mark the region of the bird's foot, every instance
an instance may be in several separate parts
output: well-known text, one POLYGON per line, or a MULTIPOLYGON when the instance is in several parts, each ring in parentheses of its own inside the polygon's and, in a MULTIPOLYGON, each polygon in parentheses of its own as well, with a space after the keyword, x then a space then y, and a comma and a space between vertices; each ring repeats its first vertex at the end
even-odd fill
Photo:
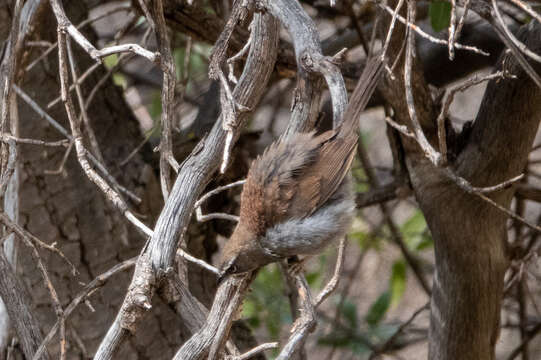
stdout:
POLYGON ((288 271, 290 275, 294 277, 298 275, 303 272, 304 268, 304 265, 306 262, 310 257, 308 256, 301 259, 297 257, 288 259, 288 271))

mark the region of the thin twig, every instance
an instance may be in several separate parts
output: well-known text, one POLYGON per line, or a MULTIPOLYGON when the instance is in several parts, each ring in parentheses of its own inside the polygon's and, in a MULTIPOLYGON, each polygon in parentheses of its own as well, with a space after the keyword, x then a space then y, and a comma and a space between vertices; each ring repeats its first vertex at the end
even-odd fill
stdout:
MULTIPOLYGON (((235 76, 234 71, 234 64, 237 60, 238 61, 248 54, 251 45, 252 39, 252 33, 251 31, 248 39, 246 43, 240 51, 236 54, 227 60, 227 63, 229 70, 228 78, 232 83, 237 84, 238 80, 235 76)), ((251 25, 250 23, 249 30, 251 29, 251 25)))
POLYGON ((246 360, 262 352, 270 349, 277 348, 279 344, 278 342, 270 342, 272 343, 267 343, 261 344, 255 347, 241 355, 237 356, 226 356, 225 359, 228 360, 246 360))
MULTIPOLYGON (((420 36, 436 44, 444 45, 444 46, 448 47, 448 41, 436 38, 432 36, 425 32, 412 22, 408 21, 398 14, 397 16, 398 20, 409 28, 416 32, 420 36)), ((479 49, 473 46, 469 46, 460 44, 455 42, 454 47, 457 49, 467 50, 485 56, 489 56, 490 54, 479 49)), ((390 14, 394 14, 394 10, 388 6, 381 3, 377 2, 378 6, 379 6, 385 10, 390 14)))
POLYGON ((85 103, 80 85, 78 83, 77 66, 75 62, 75 58, 72 53, 71 46, 71 42, 68 37, 66 44, 72 78, 72 80, 75 86, 76 94, 78 101, 80 112, 91 147, 95 155, 100 162, 105 163, 94 131, 91 125, 88 113, 86 110, 85 103))
MULTIPOLYGON (((86 26, 103 18, 111 15, 117 12, 124 11, 132 11, 133 9, 131 4, 122 3, 116 6, 105 12, 92 17, 87 18, 77 25, 77 29, 81 29, 86 26)), ((34 60, 28 65, 26 66, 25 70, 27 73, 38 63, 51 53, 57 47, 58 43, 56 41, 53 45, 52 43, 49 48, 42 53, 39 57, 34 60)))
MULTIPOLYGON (((63 135, 72 142, 74 142, 74 137, 58 122, 48 114, 27 94, 20 88, 13 83, 13 87, 16 93, 43 119, 44 119, 63 135)), ((87 157, 98 169, 117 189, 125 194, 137 203, 143 201, 133 193, 120 184, 114 178, 107 170, 104 165, 95 158, 87 149, 83 148, 87 157)))
POLYGON ((47 245, 23 229, 17 224, 13 223, 6 214, 0 212, 0 221, 14 232, 31 250, 32 257, 33 257, 41 274, 45 285, 48 290, 52 300, 52 304, 57 316, 57 320, 61 326, 60 346, 61 350, 60 360, 65 360, 66 356, 66 346, 65 327, 62 326, 65 320, 65 316, 57 293, 51 281, 45 266, 36 248, 35 243, 42 247, 46 248, 60 255, 72 267, 74 274, 78 272, 71 262, 57 249, 53 246, 47 245))
POLYGON ((520 0, 509 0, 513 3, 519 7, 523 10, 529 15, 534 18, 540 23, 541 23, 541 16, 539 13, 532 9, 532 8, 529 4, 524 2, 520 0))
MULTIPOLYGON (((455 33, 453 37, 453 42, 456 42, 456 39, 460 38, 460 34, 462 30, 464 24, 469 10, 470 2, 472 0, 465 0, 463 6, 463 13, 460 19, 455 33)), ((453 46, 454 48, 454 43, 453 46)))
POLYGON ((218 68, 217 73, 223 90, 220 94, 220 98, 223 120, 222 124, 223 128, 227 133, 223 154, 222 163, 220 167, 220 171, 223 175, 229 162, 229 159, 232 148, 233 138, 234 131, 238 125, 238 113, 249 111, 250 109, 235 101, 227 80, 222 70, 218 68))
POLYGON ((238 222, 238 217, 233 215, 223 214, 220 213, 203 215, 202 213, 201 206, 207 199, 222 191, 229 189, 233 187, 243 185, 247 180, 240 180, 233 183, 227 184, 228 185, 218 187, 201 196, 199 200, 197 200, 194 206, 196 213, 196 217, 199 222, 202 222, 217 218, 222 219, 238 222))
POLYGON ((67 160, 73 148, 74 142, 70 140, 69 144, 68 148, 67 148, 57 169, 55 170, 44 170, 44 174, 51 175, 58 175, 62 173, 64 169, 67 160))
POLYGON ((317 308, 336 288, 338 284, 340 277, 342 269, 345 256, 346 238, 342 238, 339 245, 338 250, 337 260, 333 275, 331 279, 323 289, 317 296, 314 302, 314 307, 317 308))
POLYGON ((161 95, 162 112, 161 115, 161 136, 159 148, 160 150, 160 179, 162 194, 165 200, 169 195, 171 188, 171 167, 177 173, 180 167, 174 157, 172 147, 172 126, 174 106, 176 75, 176 66, 172 55, 170 42, 164 17, 162 0, 155 0, 152 4, 152 12, 147 8, 143 1, 139 1, 147 19, 151 25, 156 35, 159 49, 163 58, 161 68, 163 72, 163 79, 161 95))
POLYGON ((27 144, 43 146, 48 147, 69 147, 70 141, 66 139, 55 141, 46 141, 34 139, 24 138, 19 138, 9 134, 4 134, 2 141, 5 142, 12 140, 16 143, 23 144, 27 144))
POLYGON ((480 76, 476 75, 470 78, 458 85, 453 87, 448 91, 443 100, 441 110, 438 116, 437 121, 439 148, 443 167, 447 162, 447 146, 446 137, 445 120, 448 114, 449 108, 452 103, 457 92, 461 92, 468 88, 489 80, 508 77, 512 78, 513 76, 504 71, 500 71, 484 76, 480 76))
POLYGON ((389 44, 390 44, 391 36, 395 26, 398 13, 403 5, 404 1, 405 0, 399 0, 399 1, 396 7, 392 13, 392 17, 387 34, 383 47, 381 54, 381 57, 382 61, 385 61, 385 58, 389 44))
POLYGON ((94 60, 99 61, 104 57, 118 53, 131 52, 147 59, 151 62, 158 64, 161 62, 161 58, 160 54, 149 51, 137 44, 124 44, 107 47, 99 50, 74 26, 66 15, 62 3, 58 0, 51 0, 51 5, 59 26, 61 28, 89 54, 94 60))
POLYGON ((29 243, 34 244, 42 248, 57 254, 68 264, 72 271, 73 276, 79 273, 77 269, 73 263, 56 247, 56 242, 50 245, 42 241, 38 238, 14 222, 4 213, 0 211, 0 220, 6 227, 10 229, 18 236, 22 239, 29 243))
MULTIPOLYGON (((406 59, 405 57, 404 72, 405 94, 406 102, 412 125, 417 141, 421 147, 425 155, 435 166, 439 166, 441 161, 441 155, 432 146, 427 139, 422 129, 418 119, 413 98, 412 81, 412 69, 413 59, 415 56, 415 34, 410 27, 407 32, 406 59)), ((407 4, 408 12, 408 22, 414 23, 416 15, 416 5, 414 1, 408 0, 407 4)))
POLYGON ((283 360, 290 359, 295 352, 301 347, 309 333, 316 327, 316 318, 313 299, 308 285, 305 278, 302 274, 296 274, 294 277, 297 289, 300 309, 299 310, 300 316, 297 318, 290 331, 291 333, 287 342, 276 359, 277 360, 283 360))
POLYGON ((178 255, 187 260, 211 272, 217 275, 220 275, 220 271, 215 267, 200 259, 196 258, 182 250, 183 249, 177 249, 177 255, 178 255))
MULTIPOLYGON (((102 274, 98 276, 89 283, 77 294, 66 308, 64 312, 65 318, 69 317, 76 307, 87 299, 89 295, 95 292, 99 288, 105 285, 109 278, 119 272, 127 270, 134 266, 137 259, 137 256, 116 265, 102 274)), ((44 352, 52 339, 58 330, 60 324, 58 320, 57 321, 49 331, 49 332, 40 345, 32 360, 38 360, 44 352)))
POLYGON ((60 75, 62 100, 63 100, 73 136, 78 160, 83 170, 89 179, 97 185, 100 190, 104 193, 107 199, 113 203, 130 222, 136 226, 139 230, 148 235, 150 230, 140 221, 135 217, 119 194, 92 168, 88 162, 87 156, 87 152, 83 145, 80 121, 75 114, 74 106, 68 91, 68 73, 67 39, 65 30, 60 24, 58 28, 59 71, 60 75))
MULTIPOLYGON (((483 13, 484 18, 491 24, 498 35, 502 41, 509 49, 515 57, 518 62, 523 69, 530 77, 534 81, 538 87, 541 87, 541 78, 532 66, 527 60, 524 56, 522 51, 510 35, 510 33, 500 16, 500 19, 494 19, 494 15, 490 14, 483 13)), ((497 5, 495 3, 493 7, 497 17, 498 13, 499 14, 497 5)))
POLYGON ((502 17, 497 4, 496 0, 492 0, 493 9, 497 19, 506 35, 521 52, 535 61, 541 63, 541 56, 537 54, 532 51, 523 43, 514 36, 509 30, 502 17))
POLYGON ((448 40, 449 58, 451 60, 453 60, 455 54, 454 47, 456 32, 456 25, 457 27, 456 20, 457 11, 456 4, 456 0, 451 0, 451 12, 449 28, 448 40))
POLYGON ((412 323, 419 314, 426 310, 430 308, 430 302, 428 302, 413 313, 408 320, 401 324, 391 337, 386 340, 382 345, 378 346, 376 351, 372 352, 369 359, 371 360, 376 358, 377 356, 386 352, 386 350, 392 346, 398 337, 404 330, 408 326, 412 323))

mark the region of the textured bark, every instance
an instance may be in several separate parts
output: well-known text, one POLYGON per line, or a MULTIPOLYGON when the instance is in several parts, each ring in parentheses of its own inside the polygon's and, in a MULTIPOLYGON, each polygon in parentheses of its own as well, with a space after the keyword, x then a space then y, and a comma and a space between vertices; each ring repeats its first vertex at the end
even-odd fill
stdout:
MULTIPOLYGON (((494 348, 499 334, 500 312, 503 293, 503 279, 508 263, 505 246, 507 238, 506 219, 502 212, 477 197, 466 194, 453 185, 445 183, 439 175, 428 166, 420 165, 415 167, 412 179, 417 197, 435 239, 437 268, 434 284, 430 333, 430 359, 450 359, 461 353, 463 359, 494 359, 494 348), (440 209, 442 203, 446 204, 445 210, 440 209)), ((476 186, 494 185, 523 172, 538 127, 541 110, 541 91, 517 63, 512 54, 504 54, 497 67, 504 67, 518 78, 490 82, 487 89, 467 145, 457 159, 456 172, 476 186)), ((522 29, 521 36, 530 49, 538 53, 541 49, 541 27, 531 24, 522 29)), ((508 209, 515 190, 511 188, 491 195, 494 200, 508 209)), ((541 67, 532 63, 539 73, 541 67)))
MULTIPOLYGON (((43 339, 39 325, 34 315, 30 296, 27 290, 15 274, 3 251, 0 251, 0 294, 3 300, 6 304, 7 310, 12 323, 21 342, 24 354, 27 358, 31 358, 35 353, 39 345, 43 339)), ((50 359, 46 352, 40 359, 50 359)))
MULTIPOLYGON (((498 339, 504 275, 508 265, 505 245, 507 240, 506 217, 502 212, 475 195, 467 193, 446 176, 443 169, 435 167, 425 156, 418 145, 410 139, 402 137, 411 184, 435 241, 436 269, 432 291, 429 345, 429 360, 461 359, 494 360, 494 345, 498 339)), ((463 134, 464 147, 450 166, 452 170, 475 186, 495 185, 521 173, 524 169, 537 129, 541 111, 540 90, 524 72, 511 53, 503 54, 497 67, 503 67, 518 78, 493 81, 489 83, 479 112, 470 135, 463 134)), ((435 107, 423 78, 420 65, 414 58, 412 87, 419 121, 431 144, 437 148, 435 107)), ((397 121, 402 124, 410 123, 405 97, 403 67, 399 62, 395 81, 388 79, 380 88, 385 99, 394 106, 397 121)), ((521 30, 520 34, 530 49, 538 53, 541 49, 540 27, 532 23, 521 30)), ((500 205, 509 208, 514 192, 514 187, 489 195, 500 205)), ((404 39, 404 26, 398 25, 390 45, 391 53, 396 57, 404 39)), ((539 64, 531 64, 539 71, 539 64)))
MULTIPOLYGON (((80 276, 72 276, 65 262, 55 255, 47 252, 41 252, 64 307, 81 289, 80 281, 86 283, 120 261, 137 255, 144 243, 142 236, 132 228, 110 204, 96 186, 88 180, 72 152, 61 175, 47 175, 44 170, 54 170, 59 167, 65 148, 45 148, 22 144, 20 151, 22 164, 21 207, 21 224, 45 242, 56 244, 81 272, 80 276)), ((125 104, 119 90, 109 81, 97 95, 89 111, 91 121, 108 168, 116 179, 123 185, 139 194, 145 200, 137 212, 148 216, 145 222, 152 226, 151 208, 155 208, 160 196, 153 172, 138 153, 124 168, 118 165, 142 140, 138 124, 125 104), (158 192, 152 195, 152 188, 158 192)), ((86 358, 92 355, 118 310, 128 285, 130 273, 120 273, 103 288, 92 295, 89 301, 97 312, 92 312, 88 307, 80 306, 67 321, 68 359, 86 358), (75 335, 81 339, 86 349, 80 349, 75 340, 75 335)), ((159 359, 171 358, 182 339, 176 322, 178 318, 171 309, 156 299, 155 311, 144 319, 146 331, 120 350, 119 358, 126 359, 148 358, 159 359)), ((24 90, 42 106, 59 95, 57 56, 55 51, 20 82, 24 90)), ((24 279, 37 306, 35 310, 43 330, 47 331, 57 318, 50 304, 50 297, 27 250, 22 247, 20 257, 20 275, 24 279)), ((63 137, 20 100, 21 136, 38 139, 58 140, 63 137)), ((56 41, 56 21, 48 8, 45 15, 36 22, 35 39, 56 41)), ((75 23, 87 16, 83 2, 69 2, 65 5, 69 16, 75 23)), ((69 129, 63 107, 58 105, 46 111, 69 129)), ((83 92, 87 95, 92 87, 105 73, 99 69, 84 83, 83 92)), ((81 72, 93 63, 88 56, 80 52, 74 44, 81 72)), ((50 348, 52 355, 58 351, 58 344, 55 340, 50 348)), ((26 58, 32 59, 40 54, 32 52, 26 58)))

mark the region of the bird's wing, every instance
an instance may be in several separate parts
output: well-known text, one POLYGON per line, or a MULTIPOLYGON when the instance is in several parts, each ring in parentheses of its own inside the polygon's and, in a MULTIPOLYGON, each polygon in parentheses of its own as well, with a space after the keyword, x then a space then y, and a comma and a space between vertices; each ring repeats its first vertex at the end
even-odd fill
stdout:
POLYGON ((317 136, 311 132, 297 134, 289 140, 280 140, 274 143, 259 157, 252 164, 241 197, 240 219, 256 234, 263 234, 266 228, 270 227, 282 221, 290 214, 291 201, 298 192, 299 180, 316 161, 321 147, 327 138, 334 136, 334 132, 317 136))
POLYGON ((316 161, 311 165, 310 170, 298 179, 298 190, 290 203, 289 217, 300 218, 310 215, 322 206, 337 189, 344 179, 349 169, 354 158, 357 141, 357 135, 353 133, 349 136, 343 137, 335 137, 323 143, 321 147, 316 161))

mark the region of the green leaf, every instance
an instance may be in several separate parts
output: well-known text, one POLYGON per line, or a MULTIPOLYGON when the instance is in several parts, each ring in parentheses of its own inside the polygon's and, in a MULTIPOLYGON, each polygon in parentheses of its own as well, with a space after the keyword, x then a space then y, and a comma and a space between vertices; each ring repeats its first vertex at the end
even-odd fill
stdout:
POLYGON ((318 282, 318 281, 320 278, 320 272, 319 272, 313 271, 315 272, 310 272, 305 275, 307 281, 310 286, 311 287, 315 287, 318 282))
POLYGON ((406 270, 407 270, 405 262, 402 260, 398 260, 393 264, 392 268, 392 272, 390 282, 391 299, 390 306, 394 307, 398 304, 402 297, 404 293, 406 286, 406 270))
POLYGON ((451 11, 452 7, 450 3, 445 1, 432 1, 429 6, 429 15, 431 23, 432 28, 437 32, 441 31, 449 26, 450 22, 451 11))
POLYGON ((432 244, 432 240, 428 234, 427 229, 427 225, 422 212, 418 210, 401 226, 401 231, 404 237, 404 240, 409 249, 418 251, 424 248, 428 247, 432 244))
POLYGON ((390 291, 386 291, 381 294, 378 298, 371 306, 368 313, 365 318, 366 322, 371 326, 377 325, 382 319, 389 308, 391 299, 391 295, 390 291))
POLYGON ((126 89, 127 87, 127 81, 125 77, 120 73, 113 73, 113 83, 118 86, 123 87, 121 88, 126 89))
POLYGON ((330 334, 325 336, 318 339, 318 344, 322 345, 342 348, 343 347, 350 346, 351 341, 351 337, 349 334, 343 333, 332 333, 330 334))
POLYGON ((117 65, 118 61, 118 55, 116 54, 111 54, 113 55, 106 56, 103 60, 104 66, 108 69, 110 69, 117 65))
POLYGON ((258 315, 260 310, 259 310, 256 302, 250 299, 246 299, 243 304, 242 307, 242 316, 248 323, 252 328, 258 328, 260 325, 261 321, 258 315))
POLYGON ((160 91, 155 91, 152 95, 151 99, 151 103, 149 107, 149 112, 152 118, 155 120, 159 121, 162 112, 161 95, 160 91))
POLYGON ((369 353, 371 350, 363 343, 359 341, 354 341, 350 346, 352 352, 358 355, 363 355, 369 353))
POLYGON ((341 313, 344 319, 346 319, 349 326, 353 329, 357 328, 358 323, 357 314, 357 308, 356 304, 346 299, 343 304, 343 305, 341 309, 341 313))
POLYGON ((357 231, 349 234, 349 238, 352 240, 356 241, 361 249, 364 249, 368 247, 368 242, 370 239, 369 235, 365 232, 361 231, 357 231))
POLYGON ((415 246, 415 250, 420 251, 428 248, 432 248, 434 244, 433 240, 428 231, 426 231, 421 234, 421 239, 415 246))
POLYGON ((278 340, 281 331, 286 323, 291 323, 291 317, 287 297, 284 296, 284 288, 280 271, 276 266, 268 266, 260 270, 252 285, 252 290, 247 297, 243 306, 243 316, 247 316, 248 324, 254 328, 254 329, 263 326, 267 331, 271 339, 278 340))

